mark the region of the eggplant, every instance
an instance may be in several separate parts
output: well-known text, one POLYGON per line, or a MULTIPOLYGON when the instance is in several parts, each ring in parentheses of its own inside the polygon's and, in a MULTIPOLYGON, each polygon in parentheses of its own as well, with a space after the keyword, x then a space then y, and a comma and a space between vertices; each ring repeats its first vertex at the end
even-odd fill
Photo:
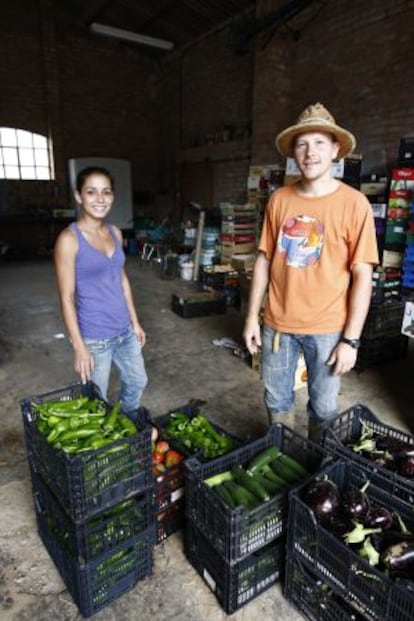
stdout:
POLYGON ((303 500, 308 505, 315 515, 318 521, 323 522, 330 519, 338 510, 340 506, 340 497, 338 489, 335 483, 326 476, 322 478, 317 478, 309 484, 305 490, 303 500))
POLYGON ((411 478, 414 477, 414 456, 406 456, 401 458, 397 458, 397 470, 400 475, 407 478, 411 478))
POLYGON ((375 439, 376 450, 389 452, 393 456, 397 455, 400 453, 404 454, 404 452, 409 451, 414 449, 413 445, 409 444, 405 441, 394 437, 378 435, 375 439))
POLYGON ((352 522, 348 516, 340 514, 334 513, 326 518, 324 522, 324 527, 330 532, 340 539, 342 540, 345 535, 352 530, 353 526, 352 522))
POLYGON ((414 543, 410 541, 402 541, 386 548, 381 555, 380 559, 385 569, 396 572, 403 571, 412 570, 414 576, 414 543))
POLYGON ((384 530, 390 529, 394 521, 394 517, 392 512, 385 507, 381 506, 371 507, 365 515, 363 521, 365 526, 368 527, 374 528, 378 527, 384 530))
POLYGON ((360 490, 355 486, 350 486, 343 494, 341 504, 346 514, 352 519, 360 521, 364 521, 366 515, 370 508, 370 501, 368 496, 365 492, 369 484, 368 480, 360 490))

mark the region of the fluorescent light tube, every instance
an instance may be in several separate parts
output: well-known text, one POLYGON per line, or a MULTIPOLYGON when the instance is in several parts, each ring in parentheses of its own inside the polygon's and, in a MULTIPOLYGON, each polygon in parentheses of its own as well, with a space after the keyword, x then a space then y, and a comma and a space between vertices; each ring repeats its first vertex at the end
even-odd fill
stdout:
POLYGON ((130 41, 130 42, 137 43, 165 50, 170 51, 174 48, 174 43, 164 40, 117 28, 94 22, 90 26, 90 30, 95 33, 114 38, 130 41))

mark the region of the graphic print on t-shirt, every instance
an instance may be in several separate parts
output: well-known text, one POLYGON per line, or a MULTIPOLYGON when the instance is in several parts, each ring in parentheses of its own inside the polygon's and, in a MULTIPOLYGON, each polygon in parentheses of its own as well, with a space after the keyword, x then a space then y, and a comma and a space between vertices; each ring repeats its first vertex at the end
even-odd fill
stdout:
POLYGON ((324 241, 324 225, 315 218, 303 215, 288 218, 283 225, 280 232, 277 247, 277 252, 282 254, 285 258, 286 265, 293 267, 301 268, 313 265, 319 260, 324 241))

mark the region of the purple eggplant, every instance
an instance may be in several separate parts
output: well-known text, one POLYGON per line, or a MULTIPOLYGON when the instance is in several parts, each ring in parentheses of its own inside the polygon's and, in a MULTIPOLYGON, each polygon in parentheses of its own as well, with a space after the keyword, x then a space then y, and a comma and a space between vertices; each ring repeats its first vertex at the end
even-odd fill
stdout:
POLYGON ((396 459, 397 465, 397 470, 400 475, 407 478, 411 478, 414 477, 414 456, 406 456, 401 458, 397 457, 396 459))
POLYGON ((304 493, 304 501, 311 509, 314 513, 318 521, 323 522, 330 519, 338 510, 340 506, 340 496, 336 484, 325 476, 322 478, 317 478, 308 485, 304 493))
POLYGON ((405 571, 409 570, 414 572, 414 543, 407 541, 402 541, 386 548, 381 555, 381 562, 385 568, 391 571, 405 571))
POLYGON ((366 490, 369 484, 368 480, 361 489, 360 489, 355 486, 351 486, 342 494, 342 507, 345 512, 351 519, 363 522, 370 508, 370 503, 368 495, 366 494, 366 490))
POLYGON ((384 507, 380 506, 371 507, 365 515, 364 520, 363 519, 365 527, 376 528, 378 527, 384 530, 390 529, 394 521, 394 517, 391 511, 384 507))
POLYGON ((324 522, 324 527, 330 532, 340 539, 342 540, 345 535, 352 530, 353 524, 349 517, 345 515, 338 513, 334 513, 326 518, 324 522))

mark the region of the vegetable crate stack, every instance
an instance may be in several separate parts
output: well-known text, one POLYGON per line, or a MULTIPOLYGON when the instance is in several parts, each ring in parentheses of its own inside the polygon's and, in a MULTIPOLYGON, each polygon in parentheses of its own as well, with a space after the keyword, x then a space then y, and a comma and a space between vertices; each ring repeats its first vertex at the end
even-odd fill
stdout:
POLYGON ((155 541, 151 463, 151 429, 148 412, 142 408, 138 410, 136 425, 121 413, 118 404, 111 406, 101 399, 98 389, 91 383, 84 386, 78 383, 61 389, 24 399, 20 402, 31 474, 35 509, 39 534, 82 616, 87 617, 97 612, 131 589, 152 572, 152 554, 155 541))
POLYGON ((277 582, 283 575, 285 559, 285 534, 287 519, 288 492, 301 481, 320 468, 324 455, 323 449, 318 445, 313 444, 283 425, 273 425, 266 435, 210 462, 203 463, 196 458, 185 461, 185 492, 186 498, 185 553, 190 562, 212 590, 226 613, 232 613, 277 582))
POLYGON ((358 462, 337 460, 324 467, 317 475, 292 491, 289 504, 289 522, 287 542, 287 557, 284 593, 288 600, 295 604, 307 618, 330 621, 337 612, 335 619, 355 619, 369 621, 411 621, 414 616, 413 560, 414 556, 413 536, 414 524, 413 505, 402 500, 397 486, 394 493, 388 492, 370 479, 370 472, 361 468, 358 462), (305 588, 310 581, 314 584, 310 592, 305 588))
POLYGON ((252 253, 256 252, 257 240, 257 209, 255 203, 238 204, 224 203, 220 206, 222 215, 221 234, 221 263, 231 263, 232 257, 236 255, 252 253))
POLYGON ((215 458, 232 450, 240 445, 240 441, 207 419, 202 413, 198 406, 189 403, 173 410, 153 422, 153 450, 152 454, 155 500, 155 515, 157 544, 184 526, 185 506, 184 483, 184 460, 196 456, 203 461, 215 458))
POLYGON ((234 307, 240 310, 241 300, 239 277, 239 273, 231 265, 225 264, 220 265, 204 266, 200 267, 199 282, 200 286, 205 290, 218 291, 226 301, 227 307, 234 307))
POLYGON ((357 365, 357 369, 362 370, 384 362, 402 357, 406 354, 408 338, 401 334, 401 328, 404 311, 404 304, 400 298, 396 299, 391 298, 380 304, 371 304, 365 323, 361 338, 361 346, 358 352, 357 365))

